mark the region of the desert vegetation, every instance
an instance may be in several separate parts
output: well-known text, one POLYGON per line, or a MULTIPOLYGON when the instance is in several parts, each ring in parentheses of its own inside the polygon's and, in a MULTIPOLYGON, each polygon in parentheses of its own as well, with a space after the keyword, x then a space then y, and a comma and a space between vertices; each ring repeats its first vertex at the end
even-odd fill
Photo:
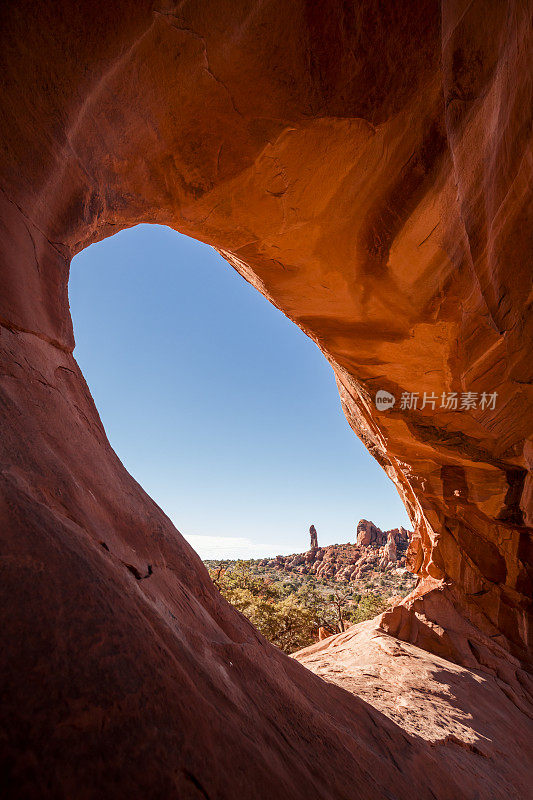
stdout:
POLYGON ((294 572, 283 572, 265 568, 259 561, 250 560, 222 561, 206 561, 212 580, 223 596, 253 623, 256 628, 272 643, 287 653, 292 653, 317 641, 319 628, 323 628, 329 633, 341 632, 351 625, 375 617, 387 608, 391 596, 405 593, 411 588, 412 580, 383 573, 379 577, 356 584, 345 581, 330 582, 294 572))

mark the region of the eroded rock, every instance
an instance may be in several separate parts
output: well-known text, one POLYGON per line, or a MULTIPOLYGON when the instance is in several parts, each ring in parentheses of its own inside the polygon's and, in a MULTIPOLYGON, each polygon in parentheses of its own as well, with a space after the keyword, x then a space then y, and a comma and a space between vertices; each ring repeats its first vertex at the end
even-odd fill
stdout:
POLYGON ((318 538, 316 529, 314 525, 311 525, 309 530, 310 536, 310 549, 313 550, 317 548, 318 548, 318 538))
POLYGON ((277 556, 272 559, 265 558, 260 561, 261 566, 316 575, 317 578, 340 581, 356 580, 369 570, 384 571, 406 567, 406 553, 411 533, 402 527, 384 532, 371 522, 362 519, 357 525, 356 544, 329 545, 321 548, 313 547, 306 553, 277 556))

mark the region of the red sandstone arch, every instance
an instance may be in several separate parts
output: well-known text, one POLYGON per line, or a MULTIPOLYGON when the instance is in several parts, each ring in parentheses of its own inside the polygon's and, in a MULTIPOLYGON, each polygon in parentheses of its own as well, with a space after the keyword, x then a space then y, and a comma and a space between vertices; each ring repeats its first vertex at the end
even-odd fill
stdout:
MULTIPOLYGON (((2 515, 5 543, 2 588, 7 763, 15 797, 87 796, 114 787, 108 796, 333 797, 412 795, 413 785, 392 762, 382 736, 377 744, 363 709, 271 649, 216 596, 198 559, 113 454, 75 360, 67 297, 69 259, 87 244, 140 221, 164 223, 217 247, 233 266, 317 342, 335 370, 348 421, 396 483, 417 530, 410 557, 422 579, 414 595, 380 621, 382 630, 505 684, 517 705, 525 706, 531 660, 531 407, 528 383, 531 364, 530 266, 531 96, 528 3, 391 2, 384 11, 375 4, 249 2, 169 3, 10 3, 3 9, 2 59, 1 325, 2 515), (378 387, 393 392, 498 391, 495 411, 375 411, 373 396, 378 387), (142 573, 149 562, 155 570, 149 580, 135 581, 125 563, 142 573)), ((411 768, 420 798, 431 794, 420 764, 429 764, 437 797, 464 797, 424 744, 407 743, 384 718, 380 722, 411 768)))

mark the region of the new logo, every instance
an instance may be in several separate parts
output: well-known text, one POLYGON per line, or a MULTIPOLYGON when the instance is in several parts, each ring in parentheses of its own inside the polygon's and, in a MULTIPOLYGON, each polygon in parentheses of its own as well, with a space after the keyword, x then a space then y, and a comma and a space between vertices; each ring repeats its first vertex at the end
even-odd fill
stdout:
POLYGON ((380 390, 376 392, 375 400, 375 404, 378 410, 385 411, 393 407, 395 403, 395 396, 388 392, 384 390, 380 390))

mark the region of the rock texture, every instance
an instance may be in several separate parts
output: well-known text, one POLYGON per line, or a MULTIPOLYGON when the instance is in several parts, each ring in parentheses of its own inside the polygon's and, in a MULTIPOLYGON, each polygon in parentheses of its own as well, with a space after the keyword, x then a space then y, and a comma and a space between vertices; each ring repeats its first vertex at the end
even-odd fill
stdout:
MULTIPOLYGON (((530 3, 453 0, 387 3, 210 1, 197 3, 66 0, 33 4, 15 0, 2 7, 0 62, 2 77, 0 375, 2 570, 2 788, 5 797, 371 798, 445 798, 521 796, 522 756, 516 758, 507 793, 482 751, 450 739, 436 746, 340 688, 327 684, 270 647, 218 597, 200 561, 113 454, 75 359, 67 290, 70 258, 88 244, 141 221, 166 224, 218 248, 228 262, 315 341, 333 367, 347 420, 399 488, 415 530, 407 559, 421 578, 415 592, 381 619, 381 630, 438 654, 441 675, 466 687, 454 701, 475 718, 483 680, 503 730, 521 730, 528 687, 523 667, 531 665, 532 517, 530 246, 531 124, 530 3), (497 402, 458 409, 421 400, 466 392, 497 393, 497 402), (393 406, 378 412, 372 400, 380 389, 398 398, 393 406), (420 404, 402 407, 401 396, 418 392, 420 404)), ((419 675, 421 651, 405 646, 406 674, 419 675)))
MULTIPOLYGON (((384 633, 379 619, 353 626, 344 633, 328 637, 292 656, 327 681, 352 694, 396 724, 406 735, 426 743, 467 798, 507 797, 531 798, 531 720, 514 695, 502 697, 502 685, 493 677, 458 666, 384 633), (525 759, 516 759, 515 752, 524 753, 525 759)), ((525 673, 522 680, 530 681, 525 673)))
POLYGON ((372 523, 362 519, 357 525, 357 540, 355 544, 330 545, 323 547, 314 546, 306 553, 294 554, 286 556, 277 556, 273 559, 264 558, 259 562, 260 566, 296 572, 302 574, 311 574, 323 579, 338 581, 351 581, 360 579, 370 571, 382 571, 397 569, 405 571, 407 550, 410 532, 401 527, 393 530, 383 532, 372 523))

